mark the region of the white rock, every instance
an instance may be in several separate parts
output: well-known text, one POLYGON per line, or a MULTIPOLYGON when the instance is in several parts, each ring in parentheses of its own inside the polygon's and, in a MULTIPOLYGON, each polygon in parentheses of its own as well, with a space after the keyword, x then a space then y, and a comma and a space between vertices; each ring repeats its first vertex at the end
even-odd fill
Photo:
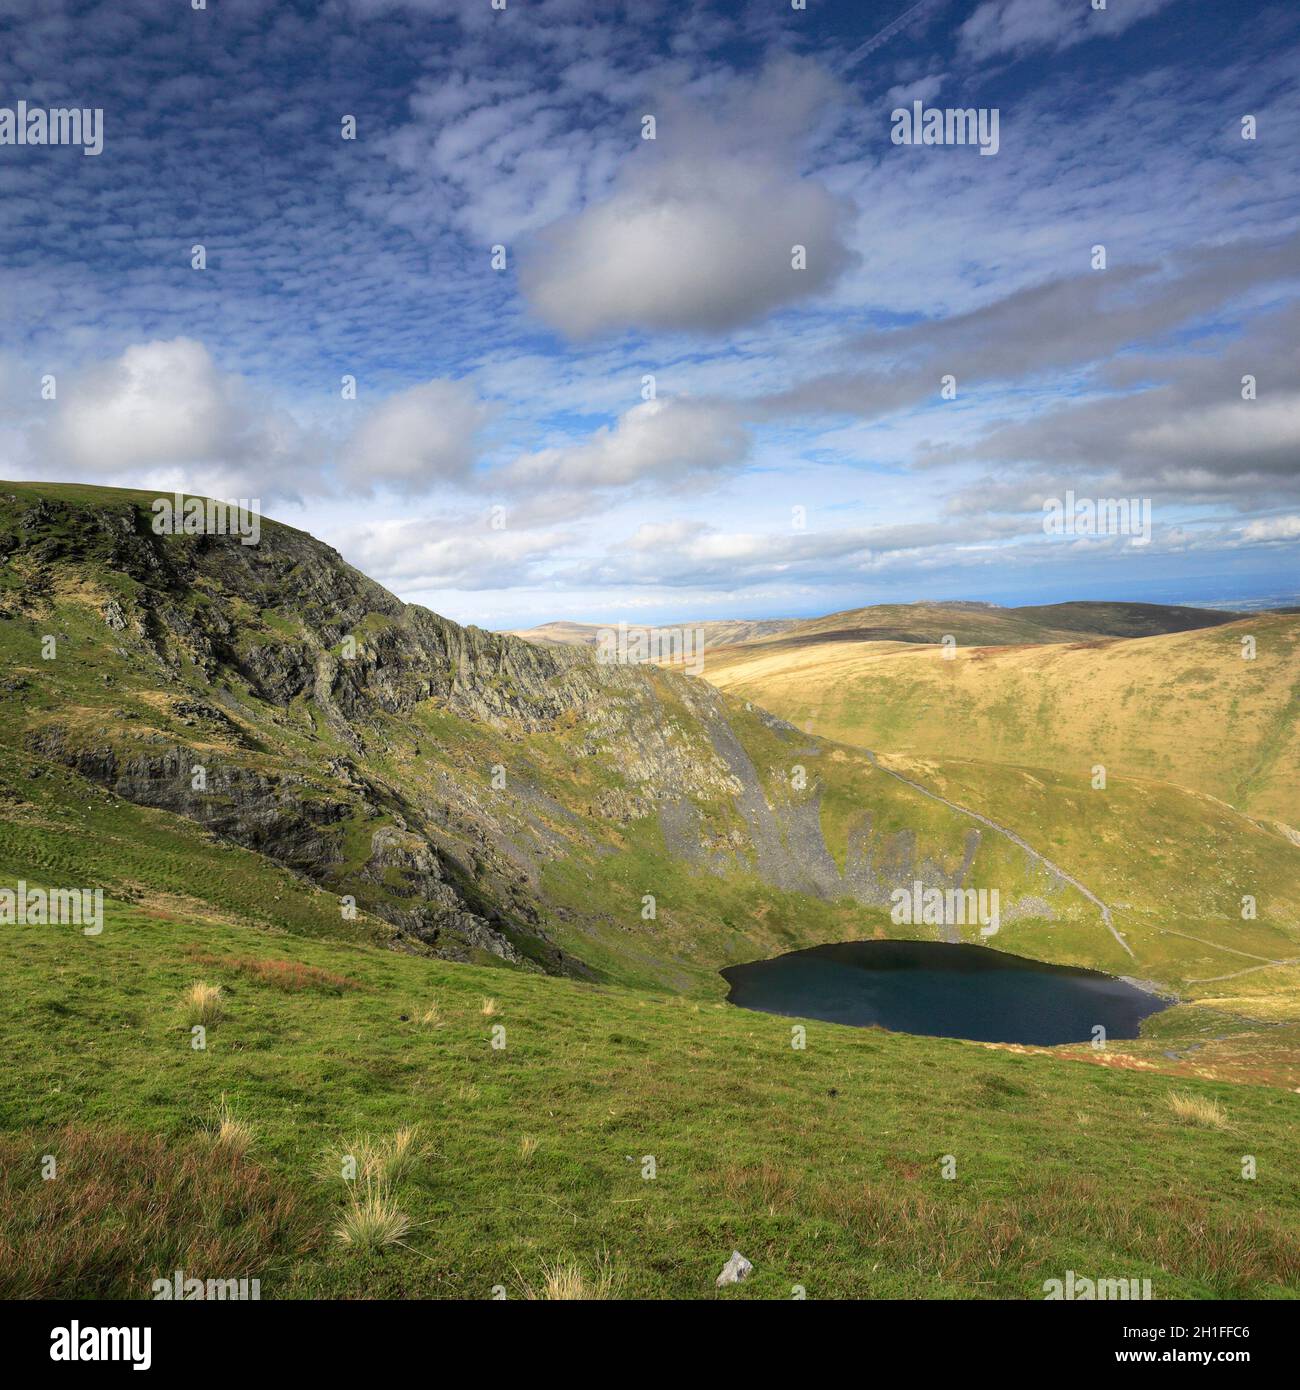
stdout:
POLYGON ((724 1266, 716 1281, 717 1287, 738 1283, 747 1278, 752 1271, 753 1266, 739 1251, 733 1250, 731 1257, 724 1266))

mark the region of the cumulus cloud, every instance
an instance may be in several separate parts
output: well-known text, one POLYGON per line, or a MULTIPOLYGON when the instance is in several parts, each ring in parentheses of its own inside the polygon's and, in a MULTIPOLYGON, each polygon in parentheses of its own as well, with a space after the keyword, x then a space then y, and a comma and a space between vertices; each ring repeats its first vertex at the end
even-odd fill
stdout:
POLYGON ((751 81, 739 82, 712 107, 662 105, 655 142, 645 142, 611 196, 546 227, 521 260, 520 287, 537 314, 567 335, 579 339, 619 329, 721 331, 764 318, 775 309, 826 290, 853 259, 842 239, 851 208, 821 183, 798 172, 798 137, 834 89, 829 79, 811 64, 785 58, 751 81), (794 246, 805 247, 806 267, 792 268, 794 246))
POLYGON ((749 451, 749 437, 732 405, 677 397, 643 402, 625 412, 612 427, 602 427, 585 442, 568 448, 551 448, 521 457, 505 470, 505 480, 515 485, 556 485, 579 488, 605 488, 626 486, 645 481, 672 482, 697 473, 721 472, 741 462, 749 451))
POLYGON ((309 437, 296 420, 237 374, 221 370, 204 344, 185 337, 130 345, 116 358, 59 380, 52 418, 37 424, 30 439, 33 454, 46 469, 62 476, 124 477, 142 481, 141 474, 167 475, 199 489, 220 490, 258 485, 269 495, 293 493, 309 474, 309 437))
POLYGON ((340 440, 306 424, 239 374, 222 370, 205 344, 185 337, 130 345, 116 358, 57 376, 57 394, 46 415, 13 422, 28 462, 47 476, 83 477, 148 486, 185 486, 210 493, 289 497, 327 490, 326 465, 335 462, 337 481, 347 493, 369 492, 382 485, 409 496, 440 483, 466 483, 473 467, 477 434, 488 413, 468 383, 436 379, 395 394, 365 411, 354 428, 340 440))
POLYGON ((1115 36, 1165 7, 1171 0, 1112 0, 1106 9, 1096 10, 1084 0, 985 0, 959 29, 961 50, 972 60, 984 60, 1008 55, 1018 57, 1039 50, 1060 50, 1094 37, 1115 36))
POLYGON ((343 482, 365 490, 379 484, 407 494, 424 491, 437 482, 465 482, 474 464, 476 437, 486 418, 486 411, 470 384, 461 381, 433 380, 392 395, 368 411, 344 447, 339 470, 343 482))

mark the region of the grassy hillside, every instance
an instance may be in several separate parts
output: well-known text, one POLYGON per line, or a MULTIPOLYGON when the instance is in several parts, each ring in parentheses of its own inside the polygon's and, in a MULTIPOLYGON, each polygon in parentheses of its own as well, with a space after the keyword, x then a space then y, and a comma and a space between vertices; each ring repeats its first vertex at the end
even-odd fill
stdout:
POLYGON ((1290 1163, 1300 1091, 1300 849, 1265 817, 1249 817, 1200 790, 1118 770, 1100 794, 1077 766, 1033 768, 880 742, 881 754, 807 735, 737 694, 655 668, 602 668, 586 656, 478 633, 398 602, 305 534, 267 522, 261 545, 147 535, 144 494, 0 484, 0 885, 103 887, 106 929, 6 925, 1 933, 0 1295, 143 1295, 161 1274, 261 1278, 264 1296, 550 1297, 578 1278, 589 1295, 671 1297, 1034 1297, 1066 1271, 1152 1279, 1158 1297, 1286 1296, 1300 1283, 1300 1184, 1290 1163), (1141 1038, 1097 1049, 993 1047, 808 1023, 806 1049, 792 1048, 792 1021, 731 1009, 718 967, 824 941, 905 934, 887 915, 889 889, 913 881, 998 888, 1004 907, 998 947, 1156 982, 1183 1001, 1148 1021, 1141 1038), (368 1185, 341 1180, 341 1157, 370 1153, 372 1193, 410 1228, 368 1253, 338 1239, 368 1185), (718 1296, 712 1281, 734 1247, 756 1263, 750 1282, 718 1296), (194 985, 219 986, 217 1002, 185 1001, 194 985), (1248 891, 1260 910, 1248 923, 1237 906, 1248 891), (207 1046, 191 1046, 204 1007, 207 1046))
POLYGON ((547 1296, 580 1272, 587 1292, 622 1297, 790 1298, 798 1285, 811 1297, 1035 1298, 1066 1270, 1152 1279, 1156 1297, 1291 1296, 1300 1280, 1300 1186, 1291 1159, 1299 1098, 1282 1090, 1148 1074, 1120 1048, 1107 1065, 1033 1052, 809 1024, 806 1050, 791 1048, 791 1022, 712 1003, 406 956, 356 942, 269 933, 246 923, 113 901, 100 938, 56 928, 7 928, 0 942, 7 987, 0 1001, 7 1064, 0 1082, 0 1295, 148 1295, 150 1282, 179 1268, 204 1277, 260 1277, 263 1298, 310 1296, 471 1298, 547 1296), (351 1201, 340 1163, 418 1126, 405 1160, 378 1158, 387 1203, 411 1223, 401 1242, 367 1254, 337 1238, 351 1201), (181 996, 196 979, 223 987, 223 1013, 195 1052, 181 996), (734 1247, 756 1264, 749 1282, 718 1295, 712 1281, 734 1247), (59 1181, 41 1181, 43 1155, 59 1159, 59 1181), (1243 1181, 1241 1154, 1255 1156, 1258 1177, 1243 1181), (945 1155, 956 1159, 956 1177, 940 1176, 945 1155))
POLYGON ((1166 780, 1215 796, 1248 813, 1294 822, 1300 777, 1300 617, 1263 613, 1218 627, 1129 640, 998 647, 959 645, 949 660, 940 648, 884 643, 837 642, 792 648, 758 645, 715 653, 707 665, 708 679, 824 736, 871 747, 938 756, 961 756, 1082 773, 1099 763, 1118 775, 1166 780), (1254 638, 1254 659, 1243 659, 1244 637, 1254 638))

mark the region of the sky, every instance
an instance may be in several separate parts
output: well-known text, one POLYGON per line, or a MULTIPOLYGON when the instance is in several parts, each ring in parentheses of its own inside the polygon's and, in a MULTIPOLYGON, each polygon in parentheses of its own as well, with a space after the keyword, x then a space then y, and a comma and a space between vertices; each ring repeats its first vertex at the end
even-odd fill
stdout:
POLYGON ((1295 601, 1300 584, 1300 7, 1291 0, 717 0, 115 0, 0 0, 0 477, 88 482, 258 500, 263 512, 316 534, 401 597, 478 626, 813 615, 874 603, 959 598, 1019 604, 1105 597, 1161 602, 1295 601), (102 110, 102 148, 5 142, 5 110, 102 110), (902 142, 914 104, 982 114, 985 141, 902 142), (1150 527, 1050 531, 1050 504, 1128 501, 1150 527))

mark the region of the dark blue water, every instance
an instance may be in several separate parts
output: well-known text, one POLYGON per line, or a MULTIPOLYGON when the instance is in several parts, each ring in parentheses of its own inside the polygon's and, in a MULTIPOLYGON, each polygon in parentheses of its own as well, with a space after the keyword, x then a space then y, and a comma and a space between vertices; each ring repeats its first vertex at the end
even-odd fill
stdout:
POLYGON ((887 940, 824 945, 749 964, 729 967, 720 972, 730 985, 729 1002, 752 1010, 858 1026, 878 1025, 892 1031, 993 1042, 1051 1045, 1093 1040, 1096 1026, 1104 1027, 1107 1040, 1137 1037, 1141 1020, 1173 1002, 1096 971, 1042 963, 975 945, 887 940))

